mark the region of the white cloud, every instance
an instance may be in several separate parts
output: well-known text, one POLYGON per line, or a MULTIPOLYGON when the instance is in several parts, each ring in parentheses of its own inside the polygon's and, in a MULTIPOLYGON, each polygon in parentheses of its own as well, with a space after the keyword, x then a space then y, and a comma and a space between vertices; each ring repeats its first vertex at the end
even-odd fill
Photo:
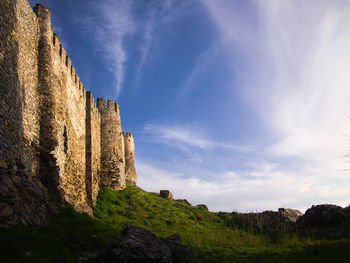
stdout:
POLYGON ((154 164, 143 161, 137 160, 136 164, 138 169, 139 179, 138 185, 147 191, 158 192, 163 189, 170 190, 174 195, 174 199, 186 199, 194 205, 202 203, 206 204, 211 211, 235 211, 246 212, 268 210, 277 210, 278 207, 293 208, 303 211, 314 204, 330 202, 345 206, 349 203, 341 198, 348 193, 348 188, 346 185, 336 186, 336 184, 343 181, 336 181, 332 184, 319 180, 312 175, 300 177, 298 175, 298 170, 293 172, 281 169, 276 169, 275 164, 263 163, 257 165, 256 169, 243 172, 228 171, 219 175, 216 171, 211 171, 212 175, 206 179, 202 179, 194 176, 188 177, 182 172, 180 166, 177 172, 169 171, 166 167, 170 165, 166 163, 160 164, 154 164))

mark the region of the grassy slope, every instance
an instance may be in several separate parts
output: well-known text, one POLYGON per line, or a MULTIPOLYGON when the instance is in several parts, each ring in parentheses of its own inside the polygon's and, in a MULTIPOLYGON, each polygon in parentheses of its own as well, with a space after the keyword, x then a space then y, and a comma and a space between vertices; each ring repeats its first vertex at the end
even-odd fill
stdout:
POLYGON ((350 262, 350 240, 333 241, 304 239, 302 240, 295 236, 286 237, 272 240, 266 235, 256 234, 251 230, 246 231, 235 227, 235 222, 240 222, 240 217, 233 215, 227 215, 223 217, 200 208, 194 207, 174 201, 163 199, 154 194, 148 193, 137 188, 129 187, 123 191, 117 192, 109 190, 101 190, 94 213, 96 218, 92 219, 85 215, 78 214, 70 209, 63 209, 59 215, 50 226, 38 228, 20 227, 12 227, 8 229, 1 229, 0 236, 0 262, 76 262, 81 252, 87 250, 95 250, 105 247, 111 238, 119 238, 122 228, 127 224, 134 224, 150 230, 156 234, 164 237, 176 233, 181 233, 183 243, 189 250, 204 262, 350 262), (30 256, 25 254, 30 251, 30 256))

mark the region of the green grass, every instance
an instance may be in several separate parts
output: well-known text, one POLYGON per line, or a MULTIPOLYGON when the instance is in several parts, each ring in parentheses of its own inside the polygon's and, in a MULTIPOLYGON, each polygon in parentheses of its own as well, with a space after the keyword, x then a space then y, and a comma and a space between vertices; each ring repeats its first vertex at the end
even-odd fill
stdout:
POLYGON ((299 237, 295 235, 284 235, 277 238, 257 232, 237 214, 219 213, 211 213, 202 208, 193 207, 176 201, 163 199, 156 195, 134 187, 128 187, 119 193, 106 189, 101 189, 94 212, 94 219, 67 208, 62 208, 60 214, 49 226, 37 228, 18 226, 0 230, 0 262, 77 262, 82 251, 98 250, 107 246, 111 238, 118 239, 123 228, 128 224, 134 224, 149 230, 160 236, 165 237, 175 233, 181 234, 183 244, 202 262, 335 262, 350 262, 350 240, 339 240, 333 241, 299 237), (25 254, 30 251, 30 256, 25 254))

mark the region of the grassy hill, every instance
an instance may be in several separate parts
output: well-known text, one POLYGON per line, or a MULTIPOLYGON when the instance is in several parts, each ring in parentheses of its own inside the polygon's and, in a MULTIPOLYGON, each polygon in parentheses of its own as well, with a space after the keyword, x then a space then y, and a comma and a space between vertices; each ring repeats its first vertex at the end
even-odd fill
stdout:
POLYGON ((136 187, 128 187, 120 193, 105 189, 101 189, 94 212, 94 219, 76 212, 69 208, 61 208, 59 215, 52 218, 52 224, 40 228, 19 226, 1 229, 0 236, 0 262, 79 262, 79 258, 85 251, 96 251, 107 246, 110 240, 120 238, 121 230, 128 224, 136 225, 149 230, 160 236, 165 237, 175 233, 181 234, 182 242, 195 257, 201 262, 333 262, 350 262, 350 239, 334 240, 317 239, 310 237, 299 237, 295 234, 273 235, 261 233, 255 229, 238 214, 211 213, 203 208, 194 207, 178 201, 164 199, 155 194, 146 192, 136 187))

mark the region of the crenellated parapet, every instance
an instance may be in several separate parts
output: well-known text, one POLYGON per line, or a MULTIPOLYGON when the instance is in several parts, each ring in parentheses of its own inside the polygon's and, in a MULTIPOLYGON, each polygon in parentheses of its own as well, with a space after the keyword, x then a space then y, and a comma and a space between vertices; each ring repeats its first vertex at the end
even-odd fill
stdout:
POLYGON ((67 82, 71 83, 73 87, 77 88, 75 89, 77 93, 85 98, 86 94, 86 90, 83 85, 83 84, 80 80, 79 76, 76 71, 75 67, 72 65, 70 57, 67 55, 66 51, 60 42, 59 38, 56 33, 53 33, 53 40, 52 42, 53 48, 54 64, 55 68, 62 70, 62 74, 66 75, 67 79, 67 82))

